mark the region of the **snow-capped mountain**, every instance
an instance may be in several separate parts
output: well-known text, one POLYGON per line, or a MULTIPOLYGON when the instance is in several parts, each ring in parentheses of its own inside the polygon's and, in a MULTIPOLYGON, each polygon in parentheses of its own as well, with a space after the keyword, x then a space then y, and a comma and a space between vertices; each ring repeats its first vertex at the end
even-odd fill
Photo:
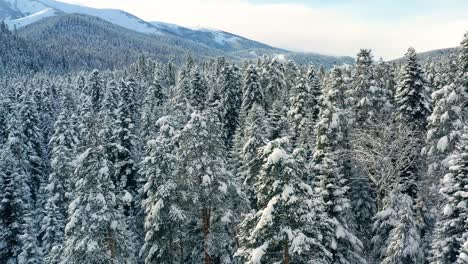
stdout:
MULTIPOLYGON (((96 17, 104 21, 133 32, 142 33, 151 36, 158 36, 164 39, 170 39, 171 43, 176 46, 185 48, 190 47, 188 51, 197 53, 201 50, 210 50, 213 56, 217 56, 221 55, 233 58, 244 59, 252 59, 264 55, 270 55, 283 54, 290 58, 294 57, 296 53, 286 50, 274 47, 227 32, 215 29, 197 28, 189 28, 162 22, 147 22, 131 14, 121 10, 111 9, 98 9, 74 4, 70 4, 52 0, 0 0, 0 21, 4 20, 11 29, 16 28, 19 30, 38 24, 38 22, 45 21, 56 17, 62 19, 66 19, 65 15, 79 14, 89 16, 96 17)), ((329 66, 336 63, 353 61, 351 57, 336 57, 310 53, 301 53, 301 58, 305 58, 308 63, 324 62, 323 64, 329 66)), ((34 32, 29 30, 29 35, 38 36, 34 32)), ((44 23, 51 25, 58 21, 57 19, 54 23, 44 23)), ((42 32, 44 24, 40 26, 42 32)), ((131 35, 128 31, 125 36, 131 35)), ((132 39, 139 40, 133 36, 132 39)), ((155 45, 159 43, 159 38, 155 45)))
POLYGON ((95 16, 122 27, 143 33, 156 34, 163 34, 160 30, 149 23, 124 11, 112 9, 99 9, 93 8, 50 0, 0 0, 0 19, 5 20, 8 25, 12 28, 16 26, 18 28, 23 27, 36 22, 41 19, 62 13, 66 13, 70 14, 75 13, 95 16))
POLYGON ((281 50, 262 43, 245 38, 231 33, 215 29, 199 28, 192 28, 182 27, 174 24, 161 22, 152 22, 150 23, 162 31, 200 43, 204 44, 210 47, 227 51, 231 51, 245 49, 275 49, 279 52, 286 52, 285 50, 281 50))

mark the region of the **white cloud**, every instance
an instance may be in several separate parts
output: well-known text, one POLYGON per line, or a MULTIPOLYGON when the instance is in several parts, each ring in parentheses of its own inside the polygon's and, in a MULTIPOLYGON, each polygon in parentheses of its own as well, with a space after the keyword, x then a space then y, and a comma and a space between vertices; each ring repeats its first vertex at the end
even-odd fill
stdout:
POLYGON ((462 38, 464 31, 468 30, 468 18, 458 18, 435 16, 423 16, 403 19, 397 22, 385 20, 364 21, 358 14, 336 10, 312 8, 301 4, 252 4, 245 0, 136 0, 132 1, 124 0, 71 0, 67 2, 78 3, 99 8, 116 8, 125 10, 142 18, 149 21, 160 21, 169 22, 186 26, 198 26, 222 29, 234 33, 279 47, 301 51, 307 51, 338 55, 355 55, 360 48, 370 48, 374 50, 375 56, 381 56, 388 60, 402 56, 408 47, 412 46, 421 51, 457 46, 462 38))

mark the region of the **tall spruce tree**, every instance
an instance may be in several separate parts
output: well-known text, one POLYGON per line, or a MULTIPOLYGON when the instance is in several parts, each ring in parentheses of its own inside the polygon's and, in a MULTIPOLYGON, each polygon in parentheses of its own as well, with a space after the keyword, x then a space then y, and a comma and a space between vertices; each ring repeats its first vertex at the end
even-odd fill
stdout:
MULTIPOLYGON (((234 240, 219 233, 213 232, 213 228, 220 223, 214 220, 225 221, 230 218, 232 205, 227 199, 229 190, 231 185, 226 168, 226 151, 222 142, 221 124, 214 111, 209 108, 204 111, 196 111, 192 113, 190 119, 180 133, 178 158, 181 162, 181 172, 185 177, 187 187, 189 191, 189 198, 192 202, 190 205, 192 214, 190 220, 193 230, 187 240, 191 248, 189 261, 198 263, 202 262, 208 264, 213 263, 221 255, 232 258, 232 254, 227 256, 219 249, 233 249, 234 240), (218 239, 222 236, 226 239, 218 239)), ((225 228, 223 232, 229 232, 225 228)))
POLYGON ((128 229, 123 212, 122 205, 111 177, 108 158, 100 133, 102 118, 99 110, 102 102, 93 100, 97 98, 84 93, 82 103, 81 112, 87 116, 81 118, 84 122, 79 126, 84 132, 80 133, 89 137, 85 142, 89 143, 83 146, 84 152, 80 152, 74 162, 76 168, 73 177, 76 181, 74 188, 74 198, 69 207, 68 213, 69 217, 65 229, 65 240, 61 263, 130 263, 135 262, 135 251, 132 236, 128 229))
POLYGON ((150 140, 147 144, 147 155, 144 160, 144 173, 146 183, 144 189, 147 198, 143 201, 143 205, 145 212, 145 241, 141 252, 144 256, 144 263, 177 263, 183 261, 184 244, 182 243, 184 236, 184 230, 182 228, 187 218, 184 204, 189 203, 180 195, 181 191, 182 175, 178 173, 179 165, 176 146, 177 136, 176 131, 172 125, 169 117, 165 116, 157 122, 160 127, 159 135, 156 140, 150 140))
POLYGON ((465 127, 463 135, 461 139, 456 145, 456 150, 450 162, 449 172, 444 177, 442 181, 442 186, 440 190, 443 196, 443 208, 442 215, 437 224, 432 248, 433 248, 431 263, 438 263, 442 264, 449 263, 465 263, 466 258, 460 255, 466 252, 466 239, 468 236, 467 226, 468 208, 466 201, 468 194, 468 127, 465 127))
POLYGON ((347 217, 350 207, 350 202, 346 195, 349 187, 344 176, 344 165, 340 155, 340 147, 343 137, 341 128, 343 122, 341 113, 331 101, 329 95, 325 94, 322 99, 319 121, 316 126, 317 134, 317 144, 313 159, 313 169, 315 178, 311 179, 325 203, 325 211, 333 224, 331 235, 324 238, 324 245, 333 255, 333 263, 367 263, 362 256, 362 242, 351 232, 347 222, 347 217))
POLYGON ((42 249, 45 256, 45 263, 52 264, 56 264, 60 262, 61 250, 63 245, 65 224, 67 217, 67 212, 72 196, 72 179, 73 169, 72 164, 74 149, 77 143, 77 133, 74 115, 69 100, 71 100, 70 95, 64 95, 62 106, 62 110, 55 124, 54 133, 49 143, 52 149, 51 158, 51 167, 52 171, 48 178, 46 190, 47 192, 45 208, 45 216, 42 222, 41 228, 42 240, 42 249))
POLYGON ((228 65, 227 63, 221 71, 219 79, 220 91, 222 95, 221 104, 223 112, 222 113, 222 118, 224 130, 224 139, 226 147, 230 148, 232 146, 232 142, 240 121, 239 118, 239 113, 242 102, 241 78, 239 73, 239 69, 234 65, 228 65))
POLYGON ((8 138, 6 142, 2 147, 0 151, 0 191, 0 260, 5 263, 28 263, 30 258, 32 263, 40 263, 41 257, 37 242, 37 230, 33 230, 36 223, 36 219, 31 217, 34 203, 31 192, 30 177, 27 168, 26 158, 28 145, 25 143, 22 125, 19 118, 18 107, 14 107, 12 114, 8 123, 8 138))
POLYGON ((312 188, 304 182, 305 176, 305 150, 297 149, 292 155, 287 153, 288 138, 282 138, 270 142, 259 151, 259 155, 264 161, 255 184, 258 209, 246 215, 245 220, 241 223, 239 237, 240 247, 237 253, 243 263, 332 263, 332 254, 323 244, 324 237, 333 235, 333 224, 324 211, 325 205, 322 199, 315 194, 312 188))

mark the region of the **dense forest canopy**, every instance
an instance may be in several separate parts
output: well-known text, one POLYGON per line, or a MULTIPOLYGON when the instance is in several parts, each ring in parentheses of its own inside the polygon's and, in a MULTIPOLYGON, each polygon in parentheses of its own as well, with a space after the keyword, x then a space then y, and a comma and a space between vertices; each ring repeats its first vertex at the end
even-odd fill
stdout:
MULTIPOLYGON (((241 62, 221 57, 205 60, 185 56, 184 62, 159 61, 133 50, 130 57, 135 63, 107 65, 106 55, 98 56, 102 61, 84 60, 92 66, 105 65, 103 70, 75 67, 84 54, 68 57, 35 47, 23 37, 11 32, 2 24, 0 37, 0 264, 185 263, 226 264, 230 263, 391 264, 430 264, 468 263, 468 33, 464 37, 460 49, 453 50, 452 56, 441 56, 421 62, 413 48, 409 48, 403 59, 392 63, 374 59, 371 51, 364 49, 358 53, 354 65, 327 67, 300 64, 272 56, 241 62)), ((121 55, 112 51, 80 50, 84 52, 121 55)))

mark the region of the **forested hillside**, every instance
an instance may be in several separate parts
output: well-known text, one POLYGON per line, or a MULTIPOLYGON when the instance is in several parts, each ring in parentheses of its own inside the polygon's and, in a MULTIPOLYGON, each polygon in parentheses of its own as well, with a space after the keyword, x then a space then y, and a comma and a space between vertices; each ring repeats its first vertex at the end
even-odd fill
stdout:
POLYGON ((354 65, 323 67, 265 56, 253 62, 240 62, 228 57, 207 58, 202 55, 211 48, 200 49, 195 59, 187 55, 171 60, 172 54, 182 52, 170 39, 158 39, 166 45, 159 49, 151 46, 156 37, 124 30, 95 18, 78 15, 52 17, 13 35, 3 25, 0 34, 0 53, 4 69, 21 69, 0 74, 0 256, 0 264, 63 264, 198 263, 373 264, 459 264, 468 262, 468 32, 457 55, 421 63, 414 48, 409 48, 400 64, 376 61, 369 49, 358 52, 354 65), (34 49, 31 45, 43 46, 45 54, 34 49), (80 42, 80 49, 72 50, 76 42, 80 42), (154 54, 167 59, 155 61, 154 54), (87 70, 92 66, 106 70, 87 70))

